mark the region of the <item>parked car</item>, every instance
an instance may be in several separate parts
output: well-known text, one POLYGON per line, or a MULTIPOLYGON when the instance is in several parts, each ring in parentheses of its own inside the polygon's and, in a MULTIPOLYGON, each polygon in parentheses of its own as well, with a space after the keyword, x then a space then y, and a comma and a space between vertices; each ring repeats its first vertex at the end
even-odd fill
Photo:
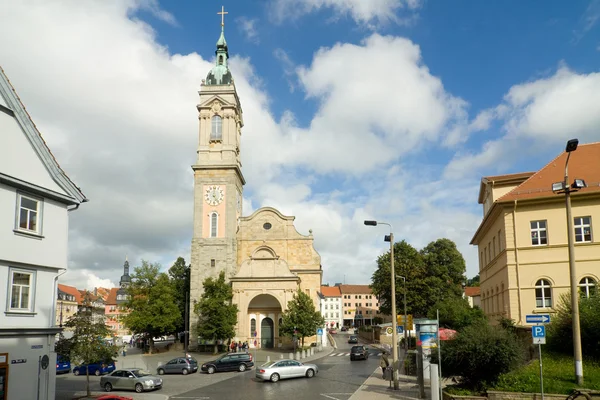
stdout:
POLYGON ((358 337, 355 335, 351 335, 350 337, 349 335, 348 343, 352 343, 357 344, 358 342, 358 337))
POLYGON ((346 332, 348 330, 347 327, 343 326, 342 325, 341 330, 342 332, 346 332))
POLYGON ((333 328, 329 330, 329 333, 332 334, 337 334, 337 330, 333 328))
POLYGON ((86 375, 86 367, 88 371, 88 374, 92 375, 93 374, 97 376, 103 375, 112 372, 116 369, 114 362, 106 363, 99 362, 95 363, 89 364, 84 364, 74 367, 73 370, 74 375, 86 375))
POLYGON ((71 365, 69 360, 59 355, 57 357, 56 368, 56 372, 57 374, 62 373, 70 373, 71 371, 71 365))
POLYGON ((162 388, 163 381, 160 377, 150 374, 150 372, 140 369, 121 369, 113 372, 109 375, 102 376, 100 380, 100 385, 105 391, 109 392, 115 389, 135 390, 138 394, 147 390, 159 389, 162 388))
POLYGON ((197 360, 192 357, 179 357, 169 361, 165 364, 158 367, 156 372, 160 375, 172 373, 176 373, 186 375, 189 373, 197 372, 198 368, 198 364, 197 360))
POLYGON ((368 350, 365 346, 359 345, 355 346, 354 345, 351 349, 350 356, 350 360, 353 361, 357 359, 360 359, 367 360, 369 356, 368 350))
POLYGON ((256 369, 256 378, 266 381, 276 382, 282 379, 301 377, 311 378, 318 373, 318 367, 313 364, 304 364, 296 360, 284 359, 285 360, 272 361, 265 363, 256 369))
POLYGON ((223 355, 215 360, 204 363, 201 367, 201 370, 210 374, 223 371, 236 371, 243 372, 254 366, 252 355, 248 353, 228 353, 223 355))

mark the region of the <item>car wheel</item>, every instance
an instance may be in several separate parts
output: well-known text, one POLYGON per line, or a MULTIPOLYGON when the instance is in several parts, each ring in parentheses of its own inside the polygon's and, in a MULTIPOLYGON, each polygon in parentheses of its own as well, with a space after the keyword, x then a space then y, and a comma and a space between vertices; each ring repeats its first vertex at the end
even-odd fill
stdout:
POLYGON ((138 393, 142 393, 143 391, 143 385, 141 383, 137 383, 135 386, 135 391, 138 393))
POLYGON ((111 383, 106 383, 104 386, 105 391, 108 392, 112 391, 112 387, 111 383))
POLYGON ((164 369, 158 369, 158 374, 160 375, 164 375, 165 373, 164 369))
POLYGON ((241 363, 243 364, 240 364, 238 368, 239 372, 243 372, 246 371, 247 368, 245 364, 241 363))
POLYGON ((216 371, 214 366, 209 366, 207 369, 208 374, 212 374, 216 372, 214 371, 216 371))
POLYGON ((273 374, 272 374, 270 378, 271 382, 275 382, 279 381, 280 377, 280 375, 276 373, 275 373, 273 374))
POLYGON ((78 376, 80 373, 81 372, 77 369, 76 368, 73 372, 75 376, 78 376))
POLYGON ((100 370, 96 370, 95 373, 96 376, 100 376, 100 370))
POLYGON ((185 367, 182 371, 183 376, 184 375, 187 375, 189 373, 188 369, 185 369, 185 367))
POLYGON ((313 369, 308 369, 306 373, 306 377, 308 378, 312 378, 315 374, 313 369))
POLYGON ((350 358, 351 361, 354 361, 354 357, 352 355, 350 358))

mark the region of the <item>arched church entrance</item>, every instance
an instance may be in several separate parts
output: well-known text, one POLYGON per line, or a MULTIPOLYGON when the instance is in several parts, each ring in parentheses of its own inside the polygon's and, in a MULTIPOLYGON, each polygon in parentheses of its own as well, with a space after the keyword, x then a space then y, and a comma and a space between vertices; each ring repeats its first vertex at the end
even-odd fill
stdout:
POLYGON ((249 319, 250 331, 249 333, 251 338, 249 342, 252 347, 270 348, 279 347, 279 322, 281 317, 282 311, 280 303, 273 295, 267 294, 260 294, 250 301, 247 314, 249 319))

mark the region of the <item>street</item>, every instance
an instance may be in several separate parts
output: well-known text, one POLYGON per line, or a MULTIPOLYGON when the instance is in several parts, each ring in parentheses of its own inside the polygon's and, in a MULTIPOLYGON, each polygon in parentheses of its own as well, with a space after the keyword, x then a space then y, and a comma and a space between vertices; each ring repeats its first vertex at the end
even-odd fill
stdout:
MULTIPOLYGON (((161 390, 139 394, 132 392, 113 392, 136 399, 161 400, 171 399, 192 400, 196 399, 209 400, 242 398, 246 400, 283 398, 288 397, 296 399, 314 399, 319 398, 335 400, 347 400, 379 366, 378 349, 370 348, 370 358, 366 361, 350 361, 349 352, 351 345, 347 344, 348 335, 344 333, 333 335, 339 348, 330 353, 322 352, 326 356, 305 363, 312 363, 318 365, 319 373, 312 379, 303 378, 284 380, 274 383, 255 380, 255 368, 243 373, 235 372, 226 372, 209 375, 201 372, 185 376, 181 375, 162 375, 164 382, 161 390)), ((71 373, 57 376, 56 391, 56 400, 71 400, 74 395, 85 394, 86 376, 75 376, 71 373)), ((142 367, 154 373, 159 361, 164 362, 181 354, 173 352, 167 352, 150 356, 130 355, 117 361, 117 367, 142 367)), ((100 393, 100 377, 90 376, 90 385, 93 392, 100 393)), ((193 354, 199 363, 212 359, 215 356, 203 354, 193 354)), ((263 363, 266 357, 259 354, 259 364, 263 363)))

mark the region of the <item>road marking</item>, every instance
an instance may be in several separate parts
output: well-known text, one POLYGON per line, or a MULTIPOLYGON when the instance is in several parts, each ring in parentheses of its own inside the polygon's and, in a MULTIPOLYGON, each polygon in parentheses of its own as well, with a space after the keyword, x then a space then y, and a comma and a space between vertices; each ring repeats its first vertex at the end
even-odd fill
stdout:
POLYGON ((341 400, 337 397, 333 397, 333 395, 341 395, 348 396, 354 394, 352 393, 331 393, 323 394, 322 392, 321 396, 334 400, 341 400))

